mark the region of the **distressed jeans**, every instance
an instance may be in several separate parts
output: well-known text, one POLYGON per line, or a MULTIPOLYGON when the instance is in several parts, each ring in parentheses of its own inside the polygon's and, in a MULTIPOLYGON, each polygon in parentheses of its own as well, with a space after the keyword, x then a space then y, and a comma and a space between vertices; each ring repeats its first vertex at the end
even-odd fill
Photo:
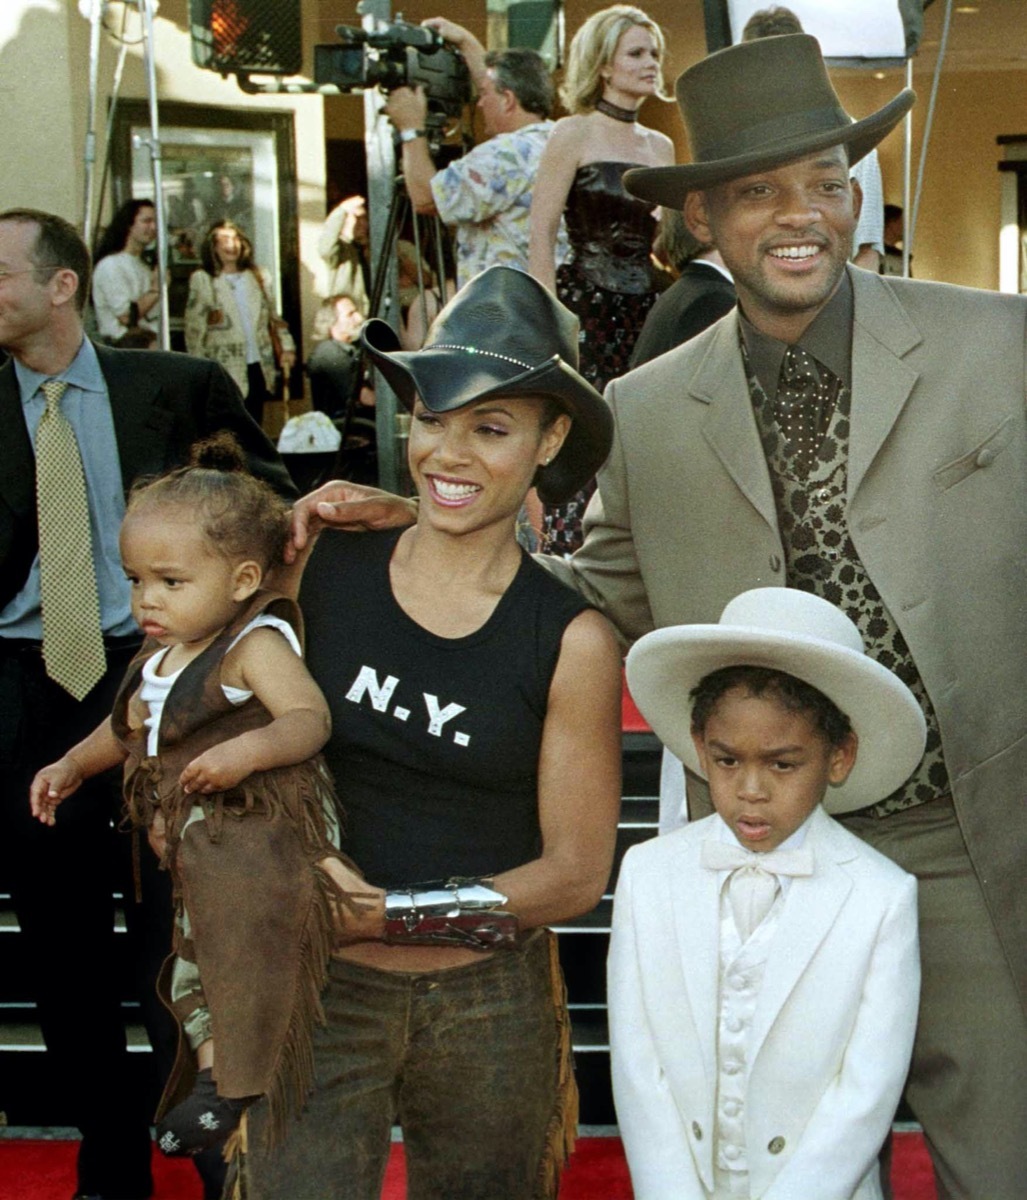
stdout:
POLYGON ((566 1004, 555 955, 555 935, 538 929, 518 949, 499 951, 479 963, 430 973, 392 973, 333 958, 324 1000, 327 1025, 314 1033, 315 1086, 303 1113, 290 1124, 285 1142, 270 1150, 265 1147, 263 1104, 250 1109, 240 1191, 249 1200, 379 1200, 395 1121, 403 1127, 410 1200, 539 1200, 556 1195, 564 1144, 562 1131, 576 1119, 576 1095, 569 1065, 566 1004))

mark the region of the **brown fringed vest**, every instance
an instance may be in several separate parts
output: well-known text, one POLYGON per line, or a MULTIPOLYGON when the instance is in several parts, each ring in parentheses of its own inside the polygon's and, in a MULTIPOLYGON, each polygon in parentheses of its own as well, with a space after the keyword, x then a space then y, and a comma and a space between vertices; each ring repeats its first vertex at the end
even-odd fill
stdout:
MULTIPOLYGON (((320 755, 296 765, 254 773, 231 790, 211 795, 185 794, 177 782, 183 767, 210 747, 271 723, 271 715, 255 697, 236 707, 223 695, 220 665, 235 636, 255 617, 263 612, 287 620, 301 637, 302 626, 298 606, 286 597, 261 591, 232 625, 182 671, 164 703, 157 756, 146 756, 146 728, 128 728, 128 704, 140 686, 143 663, 161 648, 149 639, 129 667, 114 706, 112 729, 129 754, 125 767, 125 800, 132 823, 148 829, 158 811, 164 816, 168 843, 161 866, 171 871, 177 904, 188 912, 192 935, 189 943, 178 937, 175 952, 198 965, 204 993, 188 1004, 190 1012, 201 1002, 209 1008, 216 1046, 215 1079, 220 1095, 231 1097, 268 1095, 274 1137, 280 1136, 287 1115, 301 1108, 312 1082, 312 1030, 323 1018, 320 999, 332 944, 333 905, 341 899, 317 862, 329 855, 351 863, 330 844, 326 811, 337 810, 330 777, 320 755), (206 819, 182 829, 194 805, 201 804, 206 819)), ((185 1038, 180 1034, 178 1060, 161 1101, 158 1117, 188 1092, 195 1064, 185 1038)), ((162 998, 169 1002, 170 958, 159 983, 162 998)))

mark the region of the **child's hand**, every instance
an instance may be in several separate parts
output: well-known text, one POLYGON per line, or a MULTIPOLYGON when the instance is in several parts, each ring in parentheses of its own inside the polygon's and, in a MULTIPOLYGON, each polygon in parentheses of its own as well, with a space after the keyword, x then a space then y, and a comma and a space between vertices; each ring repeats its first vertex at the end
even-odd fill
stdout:
POLYGON ((79 765, 73 758, 66 756, 55 763, 41 769, 34 778, 30 788, 30 805, 33 816, 45 824, 54 826, 57 806, 66 798, 76 791, 83 781, 84 775, 79 765))
POLYGON ((207 794, 226 790, 236 785, 253 772, 252 762, 232 744, 240 739, 232 739, 228 742, 210 748, 187 765, 180 775, 179 782, 187 794, 197 792, 207 794))

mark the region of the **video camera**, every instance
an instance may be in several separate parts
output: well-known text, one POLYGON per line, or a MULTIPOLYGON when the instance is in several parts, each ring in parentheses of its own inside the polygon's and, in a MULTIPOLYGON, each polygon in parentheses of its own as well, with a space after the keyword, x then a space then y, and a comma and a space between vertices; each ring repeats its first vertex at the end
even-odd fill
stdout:
POLYGON ((470 76, 463 58, 431 28, 399 21, 375 32, 343 25, 335 27, 342 45, 315 45, 314 78, 318 85, 334 84, 344 94, 376 86, 387 93, 401 86, 422 86, 428 101, 428 124, 440 126, 449 118, 458 116, 471 98, 470 76))

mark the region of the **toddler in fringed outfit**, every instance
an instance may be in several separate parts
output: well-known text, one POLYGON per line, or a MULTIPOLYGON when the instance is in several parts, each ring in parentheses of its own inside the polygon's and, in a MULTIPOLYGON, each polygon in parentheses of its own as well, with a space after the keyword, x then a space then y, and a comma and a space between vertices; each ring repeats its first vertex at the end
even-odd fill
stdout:
POLYGON ((180 1055, 159 1108, 158 1145, 168 1155, 190 1154, 225 1140, 255 1097, 268 1095, 277 1128, 303 1101, 311 1083, 311 1034, 323 1017, 320 1004, 337 903, 351 904, 360 878, 339 850, 339 816, 332 784, 319 752, 330 734, 329 708, 302 660, 300 615, 294 600, 263 588, 269 571, 281 563, 289 528, 288 508, 267 485, 246 472, 244 456, 229 434, 221 434, 195 447, 191 465, 133 487, 121 531, 121 555, 131 587, 133 614, 147 637, 123 681, 111 718, 32 781, 32 813, 53 825, 57 808, 87 777, 124 763, 126 805, 132 823, 145 829, 174 881, 177 908, 176 945, 158 986, 181 1023, 180 1055))

